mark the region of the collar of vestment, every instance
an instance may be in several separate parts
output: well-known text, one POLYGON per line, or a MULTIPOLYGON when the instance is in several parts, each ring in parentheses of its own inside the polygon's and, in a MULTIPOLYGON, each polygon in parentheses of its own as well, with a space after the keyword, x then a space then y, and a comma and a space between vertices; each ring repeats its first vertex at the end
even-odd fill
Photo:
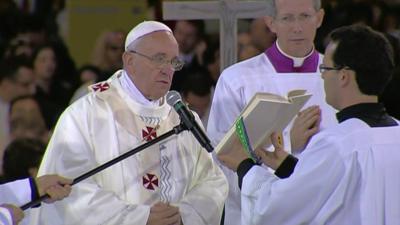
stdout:
POLYGON ((294 61, 294 57, 290 57, 283 53, 279 48, 277 42, 276 42, 264 52, 274 67, 277 73, 313 73, 317 72, 318 66, 319 57, 319 53, 314 49, 309 55, 304 58, 302 65, 296 67, 294 61))
POLYGON ((398 126, 397 122, 390 116, 387 113, 384 107, 381 103, 361 103, 359 104, 353 105, 345 108, 336 114, 336 116, 339 122, 340 123, 348 119, 355 118, 359 119, 365 122, 371 127, 377 127, 398 126))
POLYGON ((100 82, 91 86, 90 91, 95 92, 95 96, 108 102, 112 105, 114 111, 124 111, 123 108, 126 107, 130 108, 135 114, 142 116, 149 117, 153 117, 166 118, 170 112, 171 108, 166 102, 164 97, 160 99, 160 104, 154 105, 145 105, 139 101, 134 96, 130 96, 127 91, 123 88, 120 81, 123 71, 119 70, 112 76, 106 81, 100 82))
POLYGON ((119 76, 120 83, 123 90, 128 93, 129 96, 133 99, 144 105, 151 106, 156 106, 160 105, 160 100, 148 100, 140 91, 136 86, 129 76, 125 70, 122 70, 121 75, 122 76, 119 76))

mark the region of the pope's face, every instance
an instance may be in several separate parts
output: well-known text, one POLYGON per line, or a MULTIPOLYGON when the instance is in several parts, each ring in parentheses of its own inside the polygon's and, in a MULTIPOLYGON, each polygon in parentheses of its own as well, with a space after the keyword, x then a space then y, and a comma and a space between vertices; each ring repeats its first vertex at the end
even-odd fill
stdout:
POLYGON ((169 91, 174 73, 174 69, 170 63, 172 59, 177 59, 178 57, 179 51, 177 42, 172 33, 163 31, 158 31, 145 36, 143 38, 134 50, 138 53, 128 52, 130 51, 125 52, 125 64, 127 64, 127 71, 136 86, 147 99, 154 100, 158 99, 165 95, 169 91), (156 58, 158 57, 164 57, 168 63, 165 63, 161 65, 153 62, 150 58, 156 58))

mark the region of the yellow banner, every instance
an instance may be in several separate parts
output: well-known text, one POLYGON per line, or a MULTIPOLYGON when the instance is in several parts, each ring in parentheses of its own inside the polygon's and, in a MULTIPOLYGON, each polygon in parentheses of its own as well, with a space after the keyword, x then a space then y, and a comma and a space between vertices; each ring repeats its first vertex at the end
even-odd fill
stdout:
POLYGON ((123 30, 128 32, 137 24, 147 19, 147 5, 145 0, 71 0, 66 1, 67 7, 68 29, 67 44, 71 54, 78 67, 91 61, 91 54, 97 38, 103 31, 110 30, 123 30))

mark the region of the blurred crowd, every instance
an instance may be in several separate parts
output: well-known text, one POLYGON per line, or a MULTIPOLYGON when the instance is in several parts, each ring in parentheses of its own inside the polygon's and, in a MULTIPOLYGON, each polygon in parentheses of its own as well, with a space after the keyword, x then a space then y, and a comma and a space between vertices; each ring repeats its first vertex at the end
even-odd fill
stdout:
MULTIPOLYGON (((121 56, 124 50, 125 31, 117 27, 104 27, 106 31, 100 34, 92 51, 92 58, 87 60, 87 64, 77 67, 62 36, 63 20, 62 14, 66 11, 65 0, 38 0, 34 1, 16 0, 0 0, 0 167, 1 183, 31 176, 35 176, 47 143, 59 116, 66 107, 88 92, 88 86, 109 77, 122 66, 121 56)), ((179 91, 192 110, 196 111, 206 125, 214 87, 220 74, 219 33, 206 32, 207 22, 201 20, 181 21, 167 21, 172 28, 180 49, 180 56, 185 63, 184 68, 175 73, 171 89, 179 91)), ((318 31, 315 46, 320 52, 324 52, 328 33, 335 28, 345 25, 360 23, 366 24, 379 31, 383 32, 392 44, 395 51, 397 69, 390 84, 380 98, 390 115, 400 119, 400 92, 395 88, 400 86, 400 3, 389 4, 379 0, 331 0, 322 2, 326 16, 321 27, 318 31)), ((267 27, 262 18, 243 21, 247 26, 238 35, 238 60, 244 60, 263 52, 275 41, 275 36, 267 27)), ((149 11, 155 20, 161 20, 161 0, 148 0, 149 11)))

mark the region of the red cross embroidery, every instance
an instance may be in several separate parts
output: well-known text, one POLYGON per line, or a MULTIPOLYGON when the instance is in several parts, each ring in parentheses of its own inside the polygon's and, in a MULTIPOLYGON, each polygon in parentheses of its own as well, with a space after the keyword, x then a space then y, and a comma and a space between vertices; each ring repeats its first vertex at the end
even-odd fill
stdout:
POLYGON ((157 137, 156 130, 155 128, 150 127, 146 126, 146 128, 142 130, 142 136, 143 140, 148 141, 150 141, 157 137))
POLYGON ((143 175, 143 186, 147 189, 151 190, 155 190, 155 187, 158 187, 158 177, 157 179, 156 175, 147 173, 144 177, 143 175))
POLYGON ((109 84, 104 82, 103 83, 99 83, 94 85, 92 88, 94 91, 98 91, 98 89, 101 93, 102 92, 106 90, 109 89, 109 84))

